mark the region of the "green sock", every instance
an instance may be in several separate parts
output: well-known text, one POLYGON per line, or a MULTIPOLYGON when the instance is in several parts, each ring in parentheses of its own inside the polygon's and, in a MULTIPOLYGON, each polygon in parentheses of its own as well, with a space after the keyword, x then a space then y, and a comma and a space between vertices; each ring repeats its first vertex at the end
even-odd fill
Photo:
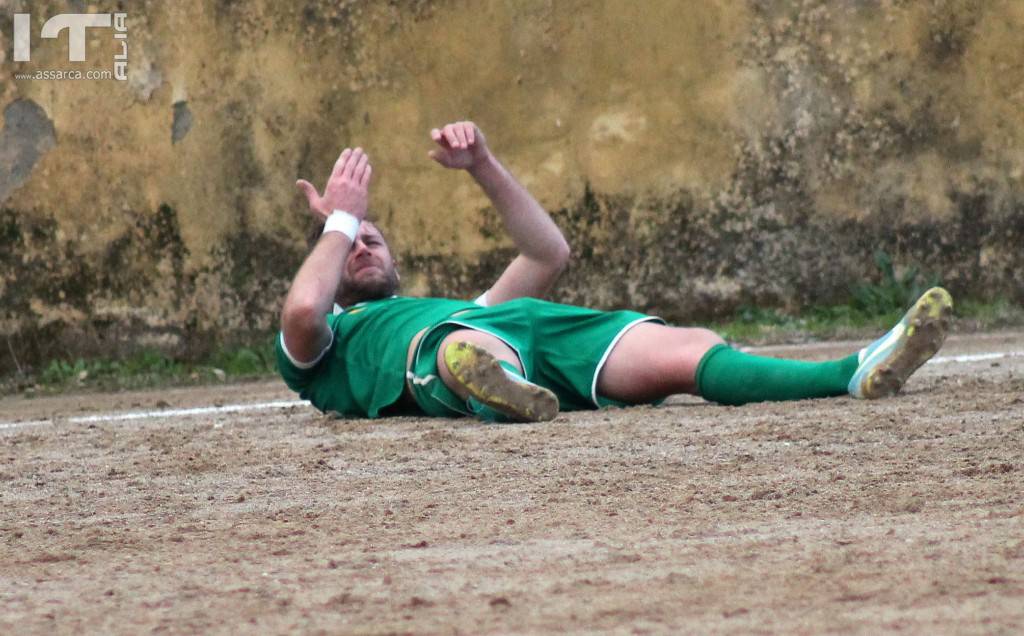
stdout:
POLYGON ((858 366, 858 355, 854 354, 845 358, 824 362, 797 361, 750 355, 721 344, 710 349, 701 360, 697 369, 696 377, 699 394, 707 400, 728 405, 739 405, 752 402, 794 400, 846 395, 848 384, 858 366))
POLYGON ((472 414, 483 422, 496 423, 503 423, 507 421, 507 417, 475 399, 472 396, 468 398, 466 403, 469 410, 472 414))

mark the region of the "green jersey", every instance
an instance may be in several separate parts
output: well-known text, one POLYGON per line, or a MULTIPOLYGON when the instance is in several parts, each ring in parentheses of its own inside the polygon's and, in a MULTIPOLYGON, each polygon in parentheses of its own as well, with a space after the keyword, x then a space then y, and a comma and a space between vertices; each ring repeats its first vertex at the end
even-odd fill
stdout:
POLYGON ((333 411, 348 416, 379 417, 381 410, 397 401, 405 386, 407 355, 410 342, 417 333, 461 311, 480 307, 472 301, 435 298, 396 297, 357 304, 325 318, 334 338, 332 342, 316 361, 307 364, 294 361, 285 348, 282 334, 278 337, 276 347, 278 368, 287 385, 323 412, 333 411))
POLYGON ((466 413, 465 404, 441 381, 436 362, 438 348, 447 334, 459 329, 473 329, 496 337, 516 352, 525 378, 555 392, 562 411, 622 404, 597 394, 599 371, 621 336, 636 324, 662 320, 630 311, 606 312, 522 297, 489 307, 485 297, 474 301, 429 298, 394 297, 358 304, 326 318, 334 340, 315 362, 301 363, 290 358, 281 335, 277 343, 278 367, 287 385, 322 411, 333 411, 346 416, 379 417, 382 410, 399 400, 408 377, 419 412, 436 416, 454 416, 466 413), (408 348, 418 332, 425 331, 408 370, 408 348))

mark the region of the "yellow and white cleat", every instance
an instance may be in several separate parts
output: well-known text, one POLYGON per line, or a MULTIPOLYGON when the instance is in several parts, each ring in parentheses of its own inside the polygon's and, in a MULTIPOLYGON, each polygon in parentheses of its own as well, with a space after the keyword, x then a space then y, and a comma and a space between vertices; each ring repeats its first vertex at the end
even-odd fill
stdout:
MULTIPOLYGON (((475 401, 513 421, 528 422, 547 421, 557 417, 559 406, 557 397, 549 390, 526 380, 518 375, 503 368, 497 359, 481 347, 465 342, 456 342, 447 346, 444 352, 444 362, 454 377, 465 389, 475 401)), ((494 417, 478 407, 473 411, 482 419, 494 421, 494 417)))
POLYGON ((950 325, 953 305, 952 296, 942 287, 935 287, 925 292, 895 327, 884 336, 859 352, 859 366, 848 386, 848 391, 854 398, 875 399, 892 396, 899 392, 908 378, 941 348, 950 325))

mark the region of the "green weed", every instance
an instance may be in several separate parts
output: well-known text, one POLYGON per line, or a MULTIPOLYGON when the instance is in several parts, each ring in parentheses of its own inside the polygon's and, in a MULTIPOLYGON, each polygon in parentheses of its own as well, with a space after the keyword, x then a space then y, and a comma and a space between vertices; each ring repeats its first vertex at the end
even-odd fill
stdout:
POLYGON ((910 265, 899 276, 891 258, 884 250, 877 250, 873 256, 881 278, 878 283, 862 283, 852 286, 852 305, 867 315, 879 315, 904 310, 919 298, 927 289, 942 284, 939 276, 921 272, 916 266, 910 265))
POLYGON ((272 338, 255 345, 220 349, 206 359, 197 361, 180 360, 158 351, 144 350, 121 359, 59 359, 50 361, 34 379, 44 390, 56 391, 74 387, 107 389, 134 388, 179 384, 195 384, 272 375, 277 373, 272 338))
MULTIPOLYGON (((924 291, 941 283, 939 276, 921 272, 917 266, 908 266, 898 273, 890 255, 880 249, 873 255, 878 271, 878 282, 861 282, 850 286, 850 300, 845 304, 830 306, 812 306, 793 316, 776 310, 747 307, 741 308, 735 319, 716 325, 716 330, 729 340, 756 343, 775 341, 795 341, 842 337, 861 337, 883 332, 893 325, 924 291)), ((978 308, 989 306, 983 303, 978 308)))

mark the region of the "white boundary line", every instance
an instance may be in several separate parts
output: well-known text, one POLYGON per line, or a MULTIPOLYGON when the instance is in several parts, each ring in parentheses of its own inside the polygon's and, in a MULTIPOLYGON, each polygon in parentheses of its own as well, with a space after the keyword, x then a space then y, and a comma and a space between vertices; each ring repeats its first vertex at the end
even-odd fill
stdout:
POLYGON ((141 411, 60 418, 0 423, 0 430, 4 430, 35 426, 51 425, 57 422, 72 424, 84 424, 104 422, 114 422, 140 419, 186 417, 188 416, 282 409, 310 404, 304 400, 289 400, 268 402, 179 409, 168 409, 152 411, 141 411))
MULTIPOLYGON (((280 409, 309 405, 307 400, 283 400, 277 401, 175 409, 114 413, 12 422, 0 422, 0 431, 57 424, 85 424, 107 422, 119 422, 132 420, 162 418, 171 418, 280 409)), ((1024 357, 1024 351, 1010 351, 989 353, 934 357, 926 364, 941 364, 982 361, 1013 357, 1024 357)))
POLYGON ((968 362, 990 360, 1011 357, 1019 357, 1024 356, 1024 351, 1013 351, 1009 352, 998 352, 982 354, 970 354, 954 356, 941 356, 930 359, 926 364, 941 364, 953 362, 968 362))

